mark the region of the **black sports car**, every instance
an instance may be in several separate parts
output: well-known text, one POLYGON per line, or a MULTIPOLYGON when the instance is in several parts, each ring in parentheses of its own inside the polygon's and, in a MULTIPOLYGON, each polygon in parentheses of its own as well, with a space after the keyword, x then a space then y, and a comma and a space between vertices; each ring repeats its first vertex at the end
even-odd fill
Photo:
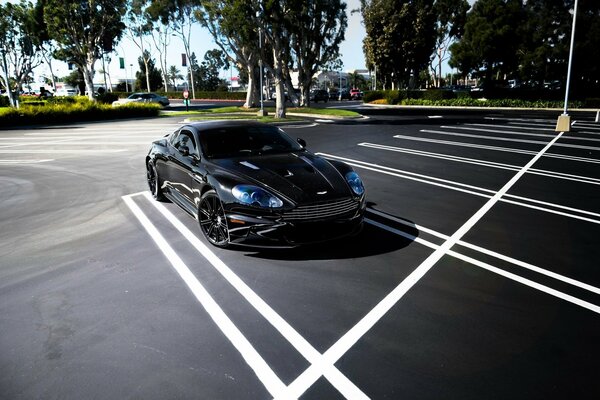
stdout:
POLYGON ((365 204, 365 189, 359 176, 346 164, 316 156, 305 149, 306 143, 301 139, 294 141, 279 128, 265 124, 235 121, 209 121, 189 124, 153 143, 146 159, 148 185, 156 200, 168 198, 199 221, 201 231, 212 244, 221 247, 242 242, 247 245, 283 244, 289 246, 322 241, 356 233, 361 229, 365 204))

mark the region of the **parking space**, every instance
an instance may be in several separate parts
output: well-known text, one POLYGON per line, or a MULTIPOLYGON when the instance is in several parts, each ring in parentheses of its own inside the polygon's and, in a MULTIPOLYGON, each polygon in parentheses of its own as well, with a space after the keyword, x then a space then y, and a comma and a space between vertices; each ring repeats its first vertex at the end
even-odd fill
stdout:
MULTIPOLYGON (((201 240, 191 225, 182 235, 209 261, 237 291, 240 304, 218 287, 215 278, 205 278, 214 289, 216 302, 230 305, 224 313, 233 317, 272 371, 276 382, 269 391, 275 397, 321 398, 325 392, 344 397, 386 397, 393 393, 419 393, 422 398, 440 397, 442 387, 452 386, 454 398, 499 397, 530 393, 542 382, 552 379, 566 393, 573 388, 571 373, 568 379, 553 365, 546 365, 547 352, 559 352, 552 356, 580 372, 577 381, 583 392, 597 389, 586 366, 599 350, 593 339, 599 325, 598 273, 594 267, 598 252, 589 236, 600 234, 597 210, 598 182, 595 142, 584 135, 594 135, 594 125, 557 139, 552 120, 536 120, 532 122, 493 119, 477 123, 462 123, 402 131, 376 142, 346 143, 342 151, 319 153, 354 165, 367 183, 370 203, 364 233, 340 245, 288 251, 244 251, 199 250, 201 240), (245 322, 251 312, 262 315, 255 326, 245 322), (560 168, 567 163, 579 164, 567 173, 560 168), (508 390, 508 383, 517 380, 521 383, 508 390), (474 376, 486 382, 472 385, 474 376), (569 323, 585 329, 568 330, 569 323), (541 169, 537 163, 550 158, 541 169), (216 265, 225 262, 225 272, 216 265)), ((175 225, 196 223, 177 209, 163 215, 175 225)), ((126 198, 127 202, 144 203, 145 213, 152 214, 147 192, 126 198)), ((256 372, 265 387, 270 384, 256 372)), ((181 246, 177 254, 189 252, 181 246)))
MULTIPOLYGON (((81 240, 79 257, 88 260, 85 268, 69 264, 68 280, 58 273, 49 281, 36 280, 35 291, 51 293, 38 299, 52 319, 67 319, 73 331, 49 333, 74 379, 56 393, 93 397, 94 388, 78 388, 74 378, 82 374, 76 367, 114 366, 112 397, 189 398, 200 390, 210 398, 412 398, 596 398, 600 393, 596 366, 600 353, 600 274, 598 270, 600 223, 600 124, 576 119, 572 133, 554 133, 555 120, 533 115, 529 118, 492 117, 444 118, 429 121, 395 123, 392 117, 357 122, 292 126, 286 132, 307 139, 309 150, 353 165, 366 183, 368 205, 364 229, 358 236, 320 245, 292 249, 214 248, 203 239, 195 220, 173 204, 154 201, 144 187, 143 156, 150 142, 179 124, 171 120, 138 126, 134 123, 91 124, 64 130, 23 130, 0 136, 0 167, 6 172, 18 165, 33 169, 31 173, 1 174, 10 192, 3 197, 19 221, 34 225, 20 205, 38 200, 41 184, 30 175, 44 176, 53 204, 66 192, 65 204, 75 204, 68 217, 82 226, 70 243, 81 240), (92 225, 83 217, 84 203, 105 204, 95 211, 92 225), (73 314, 67 303, 78 309, 94 307, 94 316, 73 314), (87 345, 85 364, 74 354, 87 345), (91 232, 90 243, 80 239, 84 228, 91 232), (105 265, 112 256, 114 265, 130 265, 107 270, 105 265), (69 202, 84 186, 92 189, 69 202), (123 392, 128 385, 139 385, 139 391, 123 392), (104 304, 103 290, 111 294, 104 304)), ((0 336, 1 350, 13 363, 0 365, 4 376, 14 377, 43 362, 24 362, 6 349, 23 347, 16 339, 6 340, 7 327, 0 336)), ((7 267, 3 272, 5 293, 13 292, 29 280, 7 267)), ((43 219, 68 237, 72 234, 43 211, 43 219)), ((28 251, 18 241, 8 260, 28 251)), ((44 359, 44 369, 56 381, 59 373, 44 359)), ((106 382, 106 376, 89 378, 97 388, 106 382)), ((49 254, 63 248, 54 242, 44 247, 49 254)), ((5 320, 15 317, 4 305, 5 320)), ((50 392, 37 388, 34 393, 42 395, 50 392)), ((65 249, 62 260, 72 257, 65 249)))

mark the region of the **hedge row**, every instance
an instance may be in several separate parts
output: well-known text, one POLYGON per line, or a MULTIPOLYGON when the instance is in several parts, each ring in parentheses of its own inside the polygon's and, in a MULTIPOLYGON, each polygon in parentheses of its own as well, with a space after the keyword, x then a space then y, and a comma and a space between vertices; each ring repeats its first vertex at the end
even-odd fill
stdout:
POLYGON ((91 102, 77 102, 73 104, 47 104, 43 107, 26 105, 21 106, 19 109, 14 108, 4 109, 0 115, 0 126, 4 127, 43 124, 55 124, 88 121, 98 121, 112 119, 130 118, 151 117, 155 117, 159 115, 160 106, 152 104, 140 104, 132 103, 113 108, 109 105, 91 102))
MULTIPOLYGON (((364 102, 368 103, 372 102, 392 104, 433 106, 468 106, 491 107, 511 107, 534 108, 563 108, 563 100, 543 99, 545 98, 536 99, 535 97, 523 99, 519 98, 475 98, 481 96, 479 92, 454 92, 447 90, 433 89, 431 90, 400 90, 372 91, 365 94, 364 98, 364 102)), ((586 107, 595 108, 600 106, 600 99, 594 98, 583 101, 573 101, 569 103, 569 108, 581 108, 586 107)))

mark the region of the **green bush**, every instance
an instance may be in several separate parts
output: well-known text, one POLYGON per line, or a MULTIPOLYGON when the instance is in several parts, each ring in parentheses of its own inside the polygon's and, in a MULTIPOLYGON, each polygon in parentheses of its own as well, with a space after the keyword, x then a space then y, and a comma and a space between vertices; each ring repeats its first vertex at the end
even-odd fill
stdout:
POLYGON ((22 106, 43 106, 47 103, 45 101, 41 100, 24 100, 20 102, 21 107, 22 106))
POLYGON ((584 100, 585 107, 592 108, 600 108, 600 98, 588 98, 584 100))
POLYGON ((126 118, 155 117, 159 114, 160 106, 153 104, 140 104, 136 103, 128 104, 117 107, 90 101, 84 97, 71 104, 48 104, 44 107, 30 106, 25 105, 17 109, 9 109, 0 116, 0 126, 9 126, 64 123, 126 118))
POLYGON ((77 102, 77 100, 76 96, 59 96, 55 97, 52 97, 47 99, 47 103, 52 105, 57 104, 73 104, 77 102))
POLYGON ((10 106, 10 104, 8 96, 0 95, 0 107, 6 107, 10 106))
POLYGON ((384 95, 383 91, 377 90, 373 90, 375 91, 370 91, 365 93, 363 99, 364 102, 367 103, 374 102, 372 101, 383 99, 384 95))

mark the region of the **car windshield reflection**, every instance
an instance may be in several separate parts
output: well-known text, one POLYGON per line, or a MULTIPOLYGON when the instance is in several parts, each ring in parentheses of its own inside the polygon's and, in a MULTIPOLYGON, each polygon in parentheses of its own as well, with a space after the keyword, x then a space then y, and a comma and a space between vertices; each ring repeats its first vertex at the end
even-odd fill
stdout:
POLYGON ((283 133, 280 129, 273 127, 252 126, 250 127, 225 127, 217 129, 208 130, 200 132, 200 141, 204 156, 210 159, 238 157, 242 157, 252 155, 262 155, 293 152, 303 150, 302 146, 283 133))

